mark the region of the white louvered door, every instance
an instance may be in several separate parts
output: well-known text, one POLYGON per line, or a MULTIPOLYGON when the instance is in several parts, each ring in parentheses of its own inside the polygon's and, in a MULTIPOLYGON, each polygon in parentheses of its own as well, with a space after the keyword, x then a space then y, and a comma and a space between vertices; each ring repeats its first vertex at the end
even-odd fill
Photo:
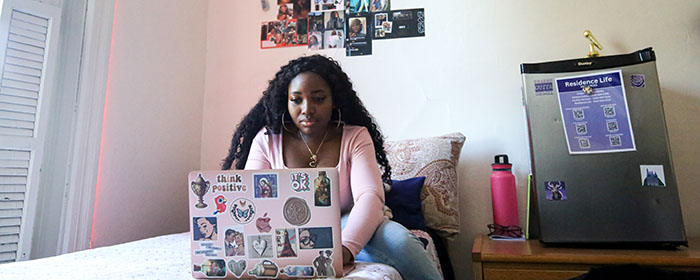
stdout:
POLYGON ((46 127, 45 123, 49 117, 49 105, 55 72, 56 48, 59 22, 60 9, 30 0, 4 0, 0 17, 0 202, 0 263, 28 259, 31 248, 33 223, 36 210, 36 198, 38 190, 46 127))

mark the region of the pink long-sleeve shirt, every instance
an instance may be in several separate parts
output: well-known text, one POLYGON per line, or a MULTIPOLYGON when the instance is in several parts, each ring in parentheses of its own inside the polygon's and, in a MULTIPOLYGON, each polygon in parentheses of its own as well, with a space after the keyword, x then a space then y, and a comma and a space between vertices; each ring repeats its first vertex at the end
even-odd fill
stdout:
MULTIPOLYGON (((339 172, 340 188, 340 200, 342 213, 350 212, 348 219, 342 233, 342 244, 349 249, 354 256, 358 254, 370 239, 383 219, 384 194, 380 171, 377 164, 372 138, 365 127, 359 126, 345 125, 343 129, 339 162, 336 168, 339 172)), ((265 134, 266 129, 264 127, 253 140, 245 167, 245 169, 287 169, 284 163, 282 149, 282 134, 265 134)))

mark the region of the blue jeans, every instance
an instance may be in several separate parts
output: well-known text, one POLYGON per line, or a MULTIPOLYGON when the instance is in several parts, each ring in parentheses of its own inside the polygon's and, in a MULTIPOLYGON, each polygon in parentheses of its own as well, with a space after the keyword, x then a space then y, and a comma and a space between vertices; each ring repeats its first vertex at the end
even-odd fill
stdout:
MULTIPOLYGON (((428 252, 424 249, 423 244, 415 235, 399 223, 389 220, 384 220, 379 226, 372 237, 362 250, 356 257, 356 261, 371 262, 376 262, 386 264, 396 268, 404 280, 421 279, 443 279, 438 270, 436 265, 432 260, 428 252)), ((341 221, 341 228, 344 228, 348 217, 347 214, 342 216, 341 221)))

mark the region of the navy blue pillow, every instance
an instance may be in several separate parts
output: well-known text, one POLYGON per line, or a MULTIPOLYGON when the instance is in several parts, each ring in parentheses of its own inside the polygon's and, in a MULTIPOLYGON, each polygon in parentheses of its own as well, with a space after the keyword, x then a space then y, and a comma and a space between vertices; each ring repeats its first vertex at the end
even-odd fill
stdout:
POLYGON ((420 195, 426 177, 417 177, 399 181, 393 179, 390 191, 385 194, 385 204, 392 210, 393 216, 393 220, 403 225, 408 229, 426 230, 425 219, 421 209, 421 199, 420 195))

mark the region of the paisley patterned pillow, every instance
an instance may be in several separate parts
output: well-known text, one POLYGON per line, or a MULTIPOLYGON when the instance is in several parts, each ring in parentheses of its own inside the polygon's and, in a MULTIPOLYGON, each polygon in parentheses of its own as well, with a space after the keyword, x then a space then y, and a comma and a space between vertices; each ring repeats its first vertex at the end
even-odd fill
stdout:
POLYGON ((461 149, 465 141, 465 136, 460 133, 453 133, 446 135, 435 137, 386 142, 385 147, 392 170, 392 179, 399 180, 422 176, 426 177, 421 194, 422 208, 427 226, 438 231, 441 236, 452 239, 460 231, 458 197, 458 190, 456 166, 458 162, 461 149))

